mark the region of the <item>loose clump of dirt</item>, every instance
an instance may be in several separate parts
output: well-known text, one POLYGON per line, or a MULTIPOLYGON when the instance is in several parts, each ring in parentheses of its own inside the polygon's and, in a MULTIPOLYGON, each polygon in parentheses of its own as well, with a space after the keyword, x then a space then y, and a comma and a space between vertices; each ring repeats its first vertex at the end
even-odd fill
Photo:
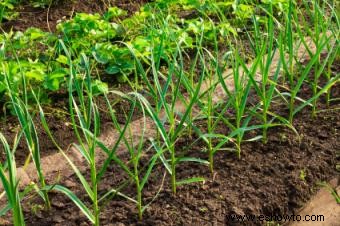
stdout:
POLYGON ((27 4, 21 5, 14 10, 19 11, 19 16, 15 20, 5 21, 1 26, 6 32, 12 29, 15 31, 23 31, 30 27, 36 27, 41 29, 45 31, 55 31, 58 20, 63 19, 69 19, 78 12, 91 13, 104 13, 108 7, 112 6, 116 6, 121 8, 127 11, 130 15, 138 10, 143 5, 151 0, 138 0, 134 1, 128 0, 105 0, 101 1, 97 0, 71 0, 73 1, 65 0, 59 0, 54 2, 49 9, 49 7, 43 8, 35 8, 27 4))

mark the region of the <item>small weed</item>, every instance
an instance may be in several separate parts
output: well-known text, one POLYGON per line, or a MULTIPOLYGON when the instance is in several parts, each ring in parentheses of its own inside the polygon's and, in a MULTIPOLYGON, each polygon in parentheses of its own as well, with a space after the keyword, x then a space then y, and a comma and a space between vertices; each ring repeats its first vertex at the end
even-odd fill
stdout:
POLYGON ((303 170, 300 170, 299 176, 300 180, 303 180, 301 181, 306 182, 307 173, 305 169, 301 169, 303 170))

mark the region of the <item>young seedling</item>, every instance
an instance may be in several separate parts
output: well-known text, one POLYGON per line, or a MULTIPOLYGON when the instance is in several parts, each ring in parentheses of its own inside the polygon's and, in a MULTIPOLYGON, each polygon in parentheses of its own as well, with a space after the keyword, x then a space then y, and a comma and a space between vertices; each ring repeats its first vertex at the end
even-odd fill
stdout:
POLYGON ((17 169, 15 160, 15 156, 14 154, 17 147, 19 139, 17 135, 14 140, 13 149, 11 150, 9 145, 5 137, 0 132, 0 140, 4 150, 5 151, 6 161, 4 164, 0 163, 0 176, 1 182, 6 194, 9 205, 7 208, 0 210, 0 212, 6 212, 8 208, 12 210, 12 218, 14 226, 25 226, 24 218, 21 205, 21 199, 19 191, 19 180, 17 177, 17 169))
POLYGON ((274 57, 276 52, 274 46, 274 29, 273 8, 272 3, 269 3, 267 12, 268 14, 267 35, 267 39, 263 39, 261 40, 259 36, 260 32, 258 22, 254 16, 253 19, 255 30, 255 46, 257 57, 260 61, 259 73, 261 74, 260 83, 259 85, 256 77, 256 73, 247 73, 252 84, 256 92, 260 99, 262 106, 261 105, 263 128, 263 135, 262 133, 263 142, 266 143, 267 141, 267 133, 268 127, 273 126, 268 119, 269 113, 270 115, 269 109, 273 100, 274 94, 278 80, 281 67, 281 61, 278 62, 273 62, 274 57), (271 66, 275 63, 277 64, 274 74, 272 76, 271 66))
POLYGON ((99 207, 98 186, 100 181, 98 178, 96 161, 97 139, 99 132, 100 121, 98 108, 94 102, 93 97, 92 83, 88 58, 83 53, 81 56, 82 68, 76 68, 71 59, 70 54, 62 41, 60 41, 68 58, 68 63, 70 67, 70 76, 68 84, 70 112, 73 128, 78 139, 79 145, 74 144, 73 146, 82 154, 89 166, 90 177, 90 181, 89 183, 79 169, 59 146, 55 140, 49 128, 43 111, 38 101, 40 116, 43 127, 57 148, 64 156, 80 180, 87 194, 92 202, 92 211, 71 191, 64 186, 58 185, 46 186, 44 190, 55 190, 63 193, 71 199, 81 210, 92 223, 97 226, 100 224, 99 219, 100 210, 99 207), (79 106, 76 101, 74 91, 75 91, 79 98, 79 106), (76 77, 77 72, 80 75, 84 75, 84 77, 76 77), (84 95, 88 95, 86 100, 84 95))
MULTIPOLYGON (((330 84, 332 79, 329 70, 324 70, 326 66, 329 68, 335 60, 339 50, 338 44, 339 34, 339 21, 333 5, 327 1, 323 1, 321 5, 319 1, 315 0, 312 4, 312 8, 306 1, 303 1, 305 8, 303 12, 297 10, 292 10, 293 17, 295 24, 296 34, 300 37, 298 41, 302 43, 306 50, 310 59, 307 65, 303 67, 299 65, 302 72, 300 77, 294 78, 294 84, 290 85, 291 90, 299 91, 301 84, 305 82, 310 83, 313 93, 312 102, 307 101, 308 103, 304 104, 305 101, 299 98, 291 91, 289 109, 290 107, 290 112, 289 121, 292 122, 293 112, 297 112, 295 109, 295 99, 299 99, 303 103, 302 106, 310 105, 312 108, 312 116, 315 117, 317 110, 317 100, 320 95, 319 95, 322 88, 319 87, 319 77, 325 72, 328 82, 327 84, 330 84), (304 17, 301 17, 302 13, 309 15, 313 24, 311 27, 309 21, 304 20, 304 17), (321 62, 321 53, 327 50, 327 56, 321 62), (311 73, 312 69, 314 69, 314 75, 311 80, 308 75, 311 73), (311 41, 307 41, 305 37, 307 34, 311 39, 311 41), (315 51, 312 51, 311 46, 315 46, 315 51), (296 84, 299 88, 295 89, 296 84)), ((326 96, 327 102, 329 105, 330 93, 330 89, 327 89, 327 94, 326 96)), ((283 62, 285 70, 286 70, 285 66, 286 62, 283 62)), ((281 54, 281 59, 285 58, 281 54)), ((294 59, 297 61, 301 59, 294 59)))
MULTIPOLYGON (((181 84, 183 83, 184 72, 183 63, 178 62, 178 58, 182 60, 181 53, 181 45, 180 41, 177 45, 176 52, 169 58, 166 61, 168 65, 168 73, 165 77, 164 85, 162 87, 159 79, 160 71, 156 70, 155 64, 153 65, 152 74, 154 86, 150 83, 149 78, 140 61, 136 56, 138 55, 135 50, 130 47, 129 48, 136 61, 136 66, 143 80, 149 89, 150 96, 158 101, 154 109, 144 97, 139 98, 144 106, 147 113, 152 119, 156 126, 162 140, 164 144, 160 146, 154 145, 158 153, 163 153, 163 149, 166 149, 170 156, 169 162, 167 161, 162 161, 171 176, 171 185, 173 194, 176 194, 176 189, 178 185, 195 182, 202 181, 205 179, 199 177, 187 179, 181 181, 177 181, 176 176, 176 167, 178 163, 188 161, 196 161, 201 163, 204 161, 193 158, 178 158, 176 155, 175 145, 180 135, 184 133, 187 129, 186 125, 191 124, 187 122, 193 107, 197 100, 204 76, 204 72, 200 75, 199 80, 196 86, 192 88, 193 92, 192 98, 185 102, 186 108, 184 113, 177 114, 177 103, 181 100, 185 100, 180 91, 181 84), (171 90, 172 93, 169 99, 166 98, 167 94, 171 90)), ((154 57, 155 52, 152 52, 151 57, 154 57)), ((152 62, 157 62, 157 60, 152 60, 152 62)), ((159 144, 162 142, 156 142, 159 144)))
MULTIPOLYGON (((289 107, 289 119, 290 125, 292 125, 294 115, 307 105, 314 107, 312 103, 316 104, 315 100, 323 93, 327 92, 336 82, 338 80, 338 76, 333 77, 332 79, 328 81, 326 85, 318 91, 316 82, 314 85, 316 86, 313 92, 313 96, 308 100, 304 100, 298 97, 298 93, 299 93, 303 84, 308 81, 308 77, 313 67, 318 61, 320 55, 326 46, 330 44, 332 38, 325 33, 322 33, 320 37, 318 44, 314 53, 310 52, 311 58, 308 63, 301 71, 300 76, 294 78, 293 82, 290 86, 289 93, 284 92, 280 94, 284 96, 289 96, 290 99, 288 107, 289 107), (300 106, 296 107, 296 99, 303 103, 300 106)), ((336 47, 334 43, 330 49, 331 51, 327 55, 324 62, 318 66, 318 70, 314 73, 314 78, 319 78, 324 69, 327 64, 329 59, 335 53, 331 50, 336 47)), ((280 53, 283 65, 287 65, 286 58, 280 53)), ((282 37, 280 40, 282 43, 282 37)))
MULTIPOLYGON (((38 135, 31 115, 28 109, 27 98, 27 89, 24 75, 21 76, 22 82, 22 87, 24 95, 23 94, 24 101, 19 97, 18 93, 14 93, 10 80, 7 73, 5 73, 5 79, 6 85, 11 101, 13 107, 21 127, 29 150, 35 166, 36 168, 39 181, 40 185, 40 188, 44 188, 46 185, 44 174, 42 169, 40 153, 40 148, 38 135)), ((51 208, 50 207, 50 201, 48 195, 48 191, 43 189, 40 193, 46 205, 47 209, 51 208)), ((3 63, 3 71, 5 72, 8 70, 3 63)))
MULTIPOLYGON (((126 94, 116 91, 111 90, 109 92, 118 96, 130 102, 131 106, 124 128, 119 125, 116 118, 115 113, 106 94, 104 94, 114 127, 121 135, 125 135, 121 139, 123 140, 125 147, 129 153, 130 159, 126 164, 116 156, 109 157, 104 164, 102 170, 106 170, 107 165, 111 159, 124 170, 136 188, 136 200, 126 196, 122 196, 135 203, 137 207, 139 220, 142 220, 143 213, 153 200, 157 197, 158 192, 149 203, 143 205, 142 194, 143 190, 149 179, 155 165, 163 153, 157 152, 149 158, 148 163, 144 167, 140 167, 140 162, 145 150, 149 150, 152 146, 157 146, 151 138, 152 145, 147 149, 145 146, 146 137, 145 137, 147 118, 145 114, 144 103, 147 103, 139 93, 133 92, 126 94), (137 106, 139 106, 143 115, 141 119, 142 121, 141 129, 139 130, 140 134, 138 138, 134 138, 134 134, 132 134, 130 122, 137 106)), ((104 144, 100 143, 99 147, 107 153, 111 153, 110 148, 106 147, 104 144)), ((102 171, 97 175, 102 176, 102 171)))

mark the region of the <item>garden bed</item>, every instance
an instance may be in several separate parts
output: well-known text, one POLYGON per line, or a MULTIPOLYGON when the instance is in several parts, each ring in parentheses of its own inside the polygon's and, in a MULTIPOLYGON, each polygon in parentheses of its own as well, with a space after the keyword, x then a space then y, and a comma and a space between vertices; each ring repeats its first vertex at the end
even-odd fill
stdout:
MULTIPOLYGON (((201 225, 212 223, 216 225, 232 224, 226 221, 226 216, 234 214, 245 215, 274 215, 297 214, 299 210, 312 196, 320 188, 317 183, 329 180, 339 175, 335 168, 338 161, 337 152, 340 148, 340 143, 337 138, 340 127, 340 121, 338 111, 339 105, 335 105, 330 109, 321 113, 314 119, 310 119, 311 112, 307 109, 296 117, 294 124, 302 138, 301 143, 297 138, 295 133, 285 128, 278 128, 272 129, 266 145, 259 142, 244 144, 240 160, 232 154, 220 152, 216 155, 215 160, 216 165, 214 174, 206 177, 206 183, 180 187, 177 196, 173 196, 167 182, 163 183, 164 188, 146 212, 143 221, 139 222, 136 216, 134 204, 115 198, 103 207, 101 218, 103 225, 184 225, 201 225)), ((52 194, 52 209, 46 212, 31 204, 40 201, 29 198, 25 201, 24 208, 28 225, 61 225, 66 223, 70 225, 91 225, 71 201, 61 194, 52 194)), ((150 185, 146 189, 144 196, 146 201, 152 199, 162 184, 164 172, 160 166, 151 177, 150 185)), ((111 167, 100 187, 104 191, 111 187, 115 187, 127 178, 121 176, 123 172, 116 167, 111 167)), ((211 174, 206 166, 185 165, 178 172, 179 178, 211 174)), ((76 177, 63 178, 63 183, 73 190, 83 199, 84 190, 79 189, 78 181, 76 177)), ((202 145, 197 145, 190 148, 191 155, 205 157, 201 150, 202 145)), ((179 151, 183 146, 191 144, 190 140, 183 139, 178 145, 179 151)), ((247 222, 246 225, 261 225, 265 222, 247 222)), ((133 194, 133 187, 127 193, 133 194)))
MULTIPOLYGON (((236 215, 272 216, 297 214, 304 205, 321 187, 321 182, 327 182, 339 175, 336 169, 339 159, 340 142, 337 138, 340 127, 340 120, 338 112, 340 105, 338 101, 326 107, 324 95, 317 107, 322 111, 315 118, 311 118, 311 111, 307 108, 296 116, 294 123, 300 138, 289 128, 274 128, 269 130, 268 143, 256 142, 244 143, 240 160, 233 153, 219 152, 215 156, 214 161, 216 166, 213 175, 206 166, 184 163, 178 172, 178 178, 186 178, 205 175, 206 182, 178 187, 178 195, 174 196, 171 192, 168 175, 161 165, 156 168, 143 194, 145 202, 155 199, 145 213, 143 222, 138 220, 134 203, 130 203, 119 197, 113 197, 103 208, 101 219, 102 225, 201 225, 211 223, 218 225, 239 225, 240 223, 228 221, 227 216, 236 215)), ((74 204, 66 197, 59 193, 51 194, 52 209, 46 211, 42 209, 43 203, 39 204, 39 198, 29 197, 24 202, 24 211, 28 225, 62 225, 66 222, 70 225, 91 225, 74 204)), ((113 166, 107 171, 99 188, 102 192, 122 184, 125 194, 133 196, 134 189, 133 185, 126 184, 127 178, 119 167, 113 166)), ((193 156, 204 159, 206 154, 202 148, 206 145, 200 142, 193 145, 197 137, 191 139, 185 138, 178 141, 176 148, 179 155, 193 156)), ((82 200, 86 200, 85 191, 81 189, 77 177, 72 175, 72 171, 68 170, 69 177, 53 175, 49 177, 49 182, 62 184, 73 190, 82 200), (59 177, 58 181, 54 180, 59 177)), ((288 113, 283 103, 272 107, 277 114, 284 115, 288 113)), ((305 86, 301 95, 301 99, 309 99, 312 94, 309 86, 305 86)), ((340 96, 338 84, 332 88, 331 96, 335 99, 340 96)), ((338 73, 340 68, 340 62, 336 61, 331 68, 334 74, 338 73)), ((244 225, 264 225, 264 221, 247 221, 244 225)), ((145 163, 152 157, 153 153, 146 150, 144 158, 145 163)), ((215 129, 221 133, 228 133, 228 129, 222 125, 215 129)), ((120 156, 128 162, 128 156, 121 149, 120 156)), ((204 130, 204 121, 196 124, 204 130)), ((17 161, 22 163, 25 159, 18 156, 17 161)), ((106 135, 103 139, 109 140, 111 136, 106 135)), ((252 101, 257 101, 255 93, 252 101)), ((45 140, 52 146, 51 141, 45 140)), ((118 139, 115 135, 111 139, 118 139)), ((137 129, 135 133, 142 132, 137 129)), ((1 223, 6 225, 6 220, 1 223)))
MULTIPOLYGON (((57 225, 258 225, 291 224, 275 220, 246 220, 242 222, 230 220, 230 216, 279 216, 300 214, 304 206, 322 186, 339 186, 339 169, 340 89, 339 27, 333 4, 298 2, 281 3, 262 2, 258 5, 207 1, 202 5, 194 1, 159 1, 138 10, 144 2, 106 1, 75 1, 64 3, 72 10, 67 12, 59 1, 45 9, 19 5, 20 16, 16 19, 2 23, 3 28, 25 31, 1 34, 0 104, 5 113, 1 121, 0 174, 2 194, 0 198, 0 225, 7 225, 57 225), (314 21, 301 21, 299 15, 308 14, 314 21), (27 26, 37 26, 50 34, 34 28, 26 30, 27 26), (107 7, 111 2, 129 12, 114 7, 107 7), (55 34, 56 21, 63 20, 55 34), (98 14, 75 14, 79 11, 98 14), (16 147, 15 138, 19 135, 20 141, 16 147), (245 13, 251 9, 252 15, 245 13)), ((339 202, 339 196, 333 187, 328 187, 334 196, 334 202, 339 202)), ((326 224, 331 224, 340 212, 326 224)))

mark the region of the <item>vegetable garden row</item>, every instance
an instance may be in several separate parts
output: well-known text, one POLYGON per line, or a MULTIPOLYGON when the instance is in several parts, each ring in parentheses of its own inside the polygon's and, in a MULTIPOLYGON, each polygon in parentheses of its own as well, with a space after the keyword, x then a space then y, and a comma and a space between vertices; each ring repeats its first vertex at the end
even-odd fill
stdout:
MULTIPOLYGON (((135 204, 135 217, 143 221, 143 214, 159 197, 164 186, 170 187, 174 200, 179 195, 178 188, 202 183, 216 176, 214 158, 220 152, 232 153, 236 157, 235 162, 242 158, 244 142, 261 142, 266 145, 269 136, 279 127, 288 128, 300 141, 299 129, 295 127, 294 119, 306 109, 310 109, 310 118, 315 118, 328 109, 339 111, 339 69, 332 70, 339 61, 339 22, 337 1, 249 0, 234 1, 202 0, 158 0, 146 4, 132 15, 108 2, 108 10, 104 15, 97 14, 77 13, 71 19, 59 21, 55 33, 43 31, 38 28, 30 28, 25 31, 2 30, 0 37, 0 104, 4 112, 3 118, 13 115, 20 126, 13 141, 0 134, 3 160, 0 165, 0 174, 3 190, 0 203, 4 204, 0 214, 7 219, 12 218, 13 225, 26 225, 22 205, 26 198, 34 194, 42 199, 47 212, 53 204, 50 197, 57 191, 69 198, 92 225, 100 225, 100 218, 108 202, 118 197, 135 204), (47 181, 41 162, 43 153, 37 123, 77 177, 86 196, 79 196, 63 183, 47 181), (47 115, 57 114, 47 106, 53 106, 53 96, 61 94, 65 105, 59 111, 68 119, 75 138, 72 150, 80 153, 87 167, 85 171, 72 161, 66 149, 60 145, 51 128, 47 115), (22 187, 16 170, 20 167, 25 168, 29 163, 34 166, 37 180, 26 186, 22 187), (152 198, 145 200, 144 195, 155 172, 162 170, 165 174, 162 184, 152 198), (110 173, 112 167, 117 167, 125 179, 113 187, 102 189, 104 175, 110 173), (179 178, 178 173, 188 165, 192 167, 203 166, 209 168, 210 174, 179 178), (118 134, 108 146, 99 138, 106 126, 103 115, 118 134), (16 161, 18 144, 24 141, 29 154, 21 166, 16 161), (135 129, 130 126, 136 117, 142 122, 138 134, 132 134, 135 129), (156 131, 153 137, 148 137, 147 124, 151 124, 156 131), (200 156, 191 151, 195 144, 200 146, 200 156), (127 104, 127 111, 117 107, 120 102, 127 104), (184 139, 187 144, 179 148, 184 139), (127 89, 120 90, 121 83, 127 89)), ((14 19, 16 0, 0 1, 0 21, 14 19)), ((31 1, 35 7, 47 7, 54 2, 31 1)))

